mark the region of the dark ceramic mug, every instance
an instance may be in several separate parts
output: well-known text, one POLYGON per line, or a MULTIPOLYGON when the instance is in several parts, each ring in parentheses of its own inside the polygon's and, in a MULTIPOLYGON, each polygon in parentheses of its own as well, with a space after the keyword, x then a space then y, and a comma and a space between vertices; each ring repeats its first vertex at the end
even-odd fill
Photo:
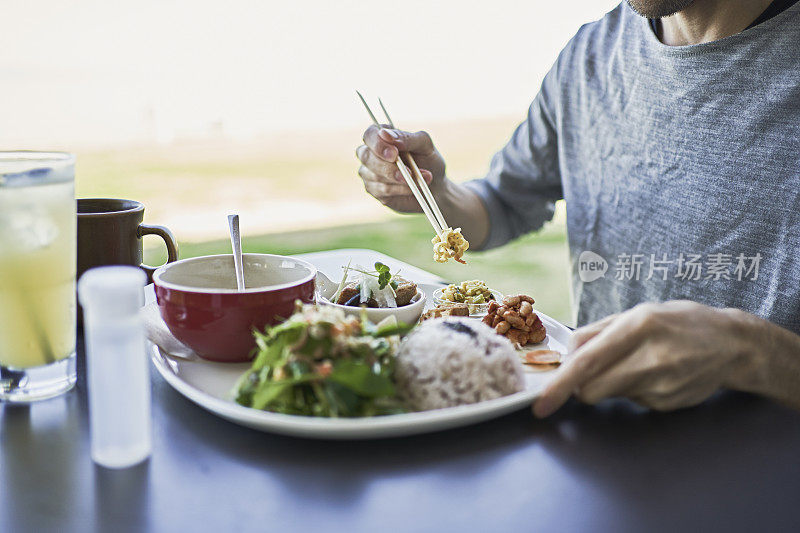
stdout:
POLYGON ((178 250, 176 239, 166 227, 143 224, 144 214, 144 205, 136 201, 120 199, 98 198, 83 198, 77 200, 77 230, 78 238, 77 261, 77 273, 78 279, 88 269, 99 266, 114 265, 128 265, 141 267, 148 275, 148 281, 152 281, 152 274, 158 267, 143 265, 143 244, 142 237, 146 235, 157 235, 164 240, 168 254, 168 263, 178 260, 178 250))

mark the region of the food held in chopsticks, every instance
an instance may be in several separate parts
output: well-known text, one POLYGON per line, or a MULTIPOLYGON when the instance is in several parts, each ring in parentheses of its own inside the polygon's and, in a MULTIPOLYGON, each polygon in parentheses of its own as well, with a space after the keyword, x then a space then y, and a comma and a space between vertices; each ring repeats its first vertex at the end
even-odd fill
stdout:
POLYGON ((546 336, 546 330, 544 325, 533 310, 534 299, 526 295, 517 295, 515 296, 506 296, 501 304, 495 301, 489 303, 487 314, 483 319, 483 323, 493 328, 497 334, 505 336, 513 343, 521 347, 530 344, 542 343, 546 336))
POLYGON ((420 325, 402 341, 397 356, 395 375, 398 393, 413 410, 427 410, 475 403, 508 395, 523 390, 525 386, 522 367, 517 354, 510 342, 494 333, 492 329, 474 319, 464 318, 447 318, 427 321, 420 325))
POLYGON ((451 258, 460 263, 467 264, 462 258, 464 253, 469 247, 469 242, 465 239, 461 233, 461 228, 454 229, 447 227, 432 239, 433 246, 433 257, 436 262, 445 263, 451 258))
MULTIPOLYGON (((410 153, 405 152, 398 155, 396 162, 397 167, 433 228, 436 234, 432 242, 434 246, 434 260, 441 263, 445 263, 451 258, 463 264, 467 264, 462 258, 464 253, 469 247, 469 243, 461 234, 461 228, 454 229, 447 224, 442 213, 431 192, 416 162, 410 153), (404 161, 405 157, 408 162, 408 167, 404 161)), ((368 114, 376 126, 382 127, 369 107, 361 93, 356 91, 368 114)), ((382 102, 379 102, 390 127, 395 128, 395 126, 382 102)))
POLYGON ((357 307, 364 306, 372 308, 394 308, 407 306, 418 297, 418 288, 416 284, 390 272, 389 267, 377 261, 374 265, 375 269, 370 271, 358 266, 345 266, 343 277, 338 289, 331 299, 335 303, 348 306, 357 307), (349 278, 350 274, 354 274, 353 280, 349 278))
POLYGON ((341 310, 326 306, 303 305, 284 323, 267 329, 264 333, 256 332, 258 352, 252 366, 239 380, 234 390, 235 399, 240 405, 286 414, 328 417, 359 417, 400 413, 406 411, 394 392, 393 373, 399 336, 409 328, 389 319, 377 325, 345 315, 341 310))

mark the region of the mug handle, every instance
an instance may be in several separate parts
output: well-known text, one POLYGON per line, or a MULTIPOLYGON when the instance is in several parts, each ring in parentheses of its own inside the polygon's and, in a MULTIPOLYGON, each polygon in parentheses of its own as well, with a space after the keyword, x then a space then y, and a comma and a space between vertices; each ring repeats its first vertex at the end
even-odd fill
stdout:
MULTIPOLYGON (((176 240, 170 230, 166 227, 155 225, 140 224, 137 230, 138 237, 141 238, 146 235, 156 235, 162 238, 166 246, 168 254, 167 263, 173 262, 178 259, 178 248, 176 240)), ((158 267, 154 267, 143 264, 139 265, 147 274, 148 282, 152 282, 152 275, 158 267)))

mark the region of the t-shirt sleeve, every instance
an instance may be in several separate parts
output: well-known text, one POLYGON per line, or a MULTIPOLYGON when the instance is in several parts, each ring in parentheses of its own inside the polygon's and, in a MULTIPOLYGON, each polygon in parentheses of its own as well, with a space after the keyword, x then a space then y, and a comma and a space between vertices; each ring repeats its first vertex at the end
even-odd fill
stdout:
POLYGON ((556 101, 558 97, 557 76, 555 65, 546 76, 539 92, 529 108, 527 119, 519 125, 506 145, 492 159, 488 175, 484 178, 471 181, 464 184, 479 195, 488 212, 490 221, 490 229, 488 237, 482 248, 487 249, 499 246, 526 233, 539 229, 553 217, 556 201, 563 198, 563 193, 559 168, 558 143, 555 119, 556 101))

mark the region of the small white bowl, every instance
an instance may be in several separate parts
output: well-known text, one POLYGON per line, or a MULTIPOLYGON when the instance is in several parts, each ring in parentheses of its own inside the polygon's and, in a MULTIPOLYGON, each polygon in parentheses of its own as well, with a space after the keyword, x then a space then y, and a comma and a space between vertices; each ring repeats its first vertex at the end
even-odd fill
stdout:
MULTIPOLYGON (((483 317, 488 311, 489 302, 482 304, 468 304, 470 307, 470 317, 483 317)), ((444 303, 451 304, 451 302, 442 298, 444 287, 435 290, 433 294, 433 302, 436 307, 444 303)), ((497 291, 489 289, 496 300, 501 305, 504 295, 497 291)))
MULTIPOLYGON (((373 323, 378 323, 389 316, 395 316, 397 321, 407 324, 415 324, 419 319, 425 307, 427 295, 418 286, 416 295, 412 298, 411 303, 405 306, 394 308, 364 308, 367 318, 373 323)), ((336 293, 338 285, 327 278, 321 273, 317 273, 316 295, 317 303, 341 309, 348 315, 360 317, 363 308, 341 305, 328 300, 336 293)))

